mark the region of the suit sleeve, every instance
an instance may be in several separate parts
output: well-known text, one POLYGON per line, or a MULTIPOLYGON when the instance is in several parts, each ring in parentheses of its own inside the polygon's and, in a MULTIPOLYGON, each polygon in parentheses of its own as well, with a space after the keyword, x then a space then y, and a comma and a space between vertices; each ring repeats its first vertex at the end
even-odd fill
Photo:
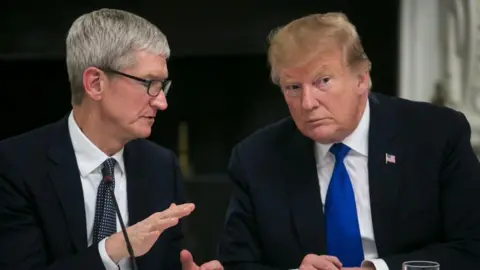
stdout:
POLYGON ((441 193, 440 204, 442 216, 441 222, 443 230, 441 236, 442 242, 409 253, 390 256, 383 258, 391 269, 400 269, 403 262, 410 260, 430 260, 439 262, 442 270, 471 269, 480 269, 480 212, 479 208, 480 202, 480 164, 471 146, 470 138, 471 132, 470 127, 464 115, 459 112, 450 124, 446 121, 445 125, 449 129, 445 131, 450 134, 444 153, 443 162, 440 168, 440 180, 441 193))
POLYGON ((44 248, 43 236, 35 215, 35 211, 34 206, 31 202, 28 193, 28 189, 20 182, 15 182, 4 174, 0 174, 0 269, 5 270, 28 270, 33 269, 37 270, 92 269, 105 269, 100 257, 97 246, 95 245, 89 248, 84 252, 73 256, 65 257, 50 264, 47 262, 47 255, 44 248))
MULTIPOLYGON (((181 219, 177 226, 170 228, 171 232, 171 241, 170 246, 167 251, 169 254, 165 257, 169 259, 168 260, 164 269, 181 270, 180 253, 184 246, 184 231, 184 219, 181 219)), ((186 202, 185 192, 182 174, 175 154, 171 151, 172 165, 174 177, 174 191, 173 189, 176 204, 182 204, 186 202)))
POLYGON ((238 154, 238 146, 233 151, 228 170, 229 176, 234 186, 233 193, 226 215, 225 227, 220 239, 218 254, 219 260, 223 265, 226 270, 236 269, 241 270, 271 270, 275 269, 268 266, 262 260, 262 253, 258 235, 258 230, 253 205, 245 175, 243 175, 242 168, 238 154))

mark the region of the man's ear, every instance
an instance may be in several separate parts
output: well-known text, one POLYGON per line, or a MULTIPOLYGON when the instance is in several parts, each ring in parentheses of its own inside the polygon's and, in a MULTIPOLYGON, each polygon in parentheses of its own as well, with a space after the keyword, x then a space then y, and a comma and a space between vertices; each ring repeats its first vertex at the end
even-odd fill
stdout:
POLYGON ((86 95, 87 95, 92 99, 97 101, 101 99, 104 86, 103 88, 104 81, 103 83, 103 78, 105 77, 103 72, 97 68, 93 67, 88 67, 83 73, 83 85, 86 95))
POLYGON ((358 89, 360 94, 364 94, 364 93, 369 91, 370 90, 371 82, 370 73, 367 71, 361 71, 363 72, 359 72, 357 76, 357 89, 358 89))

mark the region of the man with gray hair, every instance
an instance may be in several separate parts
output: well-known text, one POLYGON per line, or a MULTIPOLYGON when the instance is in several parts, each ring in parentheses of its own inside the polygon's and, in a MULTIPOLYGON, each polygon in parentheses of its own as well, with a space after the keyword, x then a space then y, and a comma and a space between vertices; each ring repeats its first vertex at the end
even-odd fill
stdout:
MULTIPOLYGON (((171 83, 168 79, 167 60, 171 52, 166 37, 157 27, 139 16, 120 10, 102 9, 81 16, 71 25, 66 42, 66 60, 71 88, 73 109, 69 115, 58 122, 0 142, 0 269, 152 269, 170 269, 199 270, 189 252, 182 249, 181 219, 194 211, 194 204, 185 202, 181 176, 174 153, 145 139, 149 136, 157 113, 167 108, 166 96, 171 83)), ((202 265, 202 269, 223 269, 217 260, 202 265)))

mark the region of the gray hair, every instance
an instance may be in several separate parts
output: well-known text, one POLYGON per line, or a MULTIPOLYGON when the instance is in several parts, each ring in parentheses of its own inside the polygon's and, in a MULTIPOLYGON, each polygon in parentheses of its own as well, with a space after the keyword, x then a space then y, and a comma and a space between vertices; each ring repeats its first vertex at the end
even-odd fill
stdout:
POLYGON ((146 51, 158 55, 164 55, 167 59, 170 55, 170 50, 166 36, 154 25, 145 19, 136 15, 125 11, 112 9, 101 9, 83 15, 76 19, 69 30, 66 40, 66 61, 71 90, 71 99, 72 105, 79 105, 84 97, 83 80, 83 72, 90 66, 120 70, 135 65, 135 58, 133 53, 136 51, 146 51))

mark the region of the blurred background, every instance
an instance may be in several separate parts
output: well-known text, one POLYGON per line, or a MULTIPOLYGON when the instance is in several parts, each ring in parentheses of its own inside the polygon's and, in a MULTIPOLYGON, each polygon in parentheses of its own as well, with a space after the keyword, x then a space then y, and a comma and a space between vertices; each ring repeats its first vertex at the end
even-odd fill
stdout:
POLYGON ((0 27, 2 39, 0 43, 0 76, 2 87, 0 94, 1 122, 0 139, 4 139, 58 120, 70 112, 70 93, 64 54, 65 37, 72 22, 81 14, 103 7, 123 9, 137 14, 156 24, 167 36, 173 53, 168 63, 173 84, 168 96, 169 108, 158 116, 150 139, 175 151, 180 159, 189 198, 197 204, 197 211, 188 219, 187 242, 199 262, 212 259, 215 253, 215 242, 221 227, 230 192, 225 173, 232 146, 258 129, 289 114, 278 89, 270 81, 266 56, 267 36, 271 30, 301 16, 317 12, 340 11, 346 13, 359 32, 366 52, 373 64, 372 75, 374 92, 453 107, 465 112, 472 125, 473 132, 472 143, 478 144, 480 96, 476 96, 480 85, 477 46, 480 50, 479 0, 376 0, 368 1, 348 0, 244 1, 184 0, 168 1, 139 0, 133 1, 111 0, 42 2, 40 7, 26 8, 24 3, 5 3, 0 10, 0 27))

